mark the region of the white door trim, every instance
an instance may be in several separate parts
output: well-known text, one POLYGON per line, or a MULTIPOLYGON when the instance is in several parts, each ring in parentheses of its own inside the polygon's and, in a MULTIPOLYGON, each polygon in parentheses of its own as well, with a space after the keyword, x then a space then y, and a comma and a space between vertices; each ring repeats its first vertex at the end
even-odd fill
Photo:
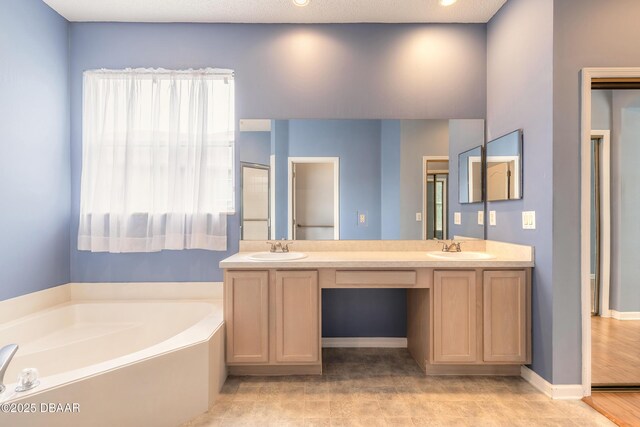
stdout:
POLYGON ((601 215, 600 268, 602 298, 601 317, 612 317, 610 306, 610 274, 611 269, 610 265, 611 243, 611 209, 610 186, 611 179, 610 160, 610 150, 611 146, 610 135, 610 130, 591 130, 591 138, 597 137, 602 138, 601 169, 601 202, 600 211, 601 215))
POLYGON ((582 343, 582 384, 585 397, 591 395, 591 311, 590 288, 590 231, 591 227, 590 212, 590 190, 591 140, 591 84, 593 78, 615 77, 640 78, 640 68, 584 68, 581 72, 581 95, 580 135, 581 173, 581 241, 580 248, 581 295, 582 343))
POLYGON ((293 165, 296 163, 329 163, 333 165, 334 177, 334 240, 340 240, 340 224, 339 191, 340 187, 339 178, 339 157, 288 157, 288 164, 288 220, 288 238, 289 240, 293 239, 293 165))
MULTIPOLYGON (((426 240, 426 223, 427 217, 426 215, 427 211, 426 207, 427 201, 427 188, 426 184, 427 166, 427 161, 449 161, 449 156, 423 156, 422 159, 422 240, 426 240)), ((448 175, 448 170, 446 172, 448 175)))

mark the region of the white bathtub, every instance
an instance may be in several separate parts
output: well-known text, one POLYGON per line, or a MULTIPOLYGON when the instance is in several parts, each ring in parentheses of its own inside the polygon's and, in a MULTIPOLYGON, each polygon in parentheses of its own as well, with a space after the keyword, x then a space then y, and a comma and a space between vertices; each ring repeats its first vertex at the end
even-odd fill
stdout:
POLYGON ((217 284, 164 284, 72 284, 14 299, 0 302, 0 346, 14 342, 20 346, 5 376, 6 391, 0 395, 0 425, 95 426, 176 426, 207 410, 213 403, 226 377, 224 362, 224 328, 221 296, 217 284), (27 367, 38 368, 42 383, 30 392, 18 393, 14 391, 18 372, 27 367), (52 409, 66 408, 72 412, 51 413, 52 409))

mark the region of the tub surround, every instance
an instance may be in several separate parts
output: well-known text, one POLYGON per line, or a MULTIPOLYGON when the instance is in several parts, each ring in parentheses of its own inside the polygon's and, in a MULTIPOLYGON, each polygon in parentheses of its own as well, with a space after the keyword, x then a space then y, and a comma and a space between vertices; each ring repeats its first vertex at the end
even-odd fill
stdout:
POLYGON ((205 411, 213 405, 226 378, 224 358, 224 327, 220 283, 136 283, 74 284, 64 285, 0 302, 0 342, 17 342, 21 347, 9 366, 7 390, 0 395, 0 403, 35 404, 39 408, 41 403, 52 402, 78 403, 80 412, 56 414, 53 418, 48 413, 2 414, 0 418, 15 426, 43 424, 54 426, 79 425, 111 425, 134 426, 146 424, 165 426, 178 425, 205 411), (41 385, 25 393, 14 393, 16 373, 26 367, 37 367, 41 374, 41 385), (148 405, 132 397, 143 394, 148 405))
POLYGON ((485 374, 520 375, 520 365, 531 362, 531 270, 534 264, 532 247, 490 241, 470 240, 464 243, 464 251, 487 252, 496 257, 489 260, 443 260, 430 257, 426 252, 439 250, 441 245, 433 241, 295 241, 292 249, 308 254, 306 258, 288 261, 255 261, 248 258, 250 254, 268 249, 264 242, 240 242, 241 252, 222 261, 219 266, 225 270, 225 318, 227 330, 227 363, 232 374, 318 374, 322 373, 321 346, 321 289, 338 288, 407 288, 407 340, 409 351, 426 374, 485 374))

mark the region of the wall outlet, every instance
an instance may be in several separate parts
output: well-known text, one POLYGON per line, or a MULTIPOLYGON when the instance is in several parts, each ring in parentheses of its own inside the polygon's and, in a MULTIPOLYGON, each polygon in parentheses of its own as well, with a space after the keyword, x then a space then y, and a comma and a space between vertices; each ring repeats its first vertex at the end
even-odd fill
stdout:
POLYGON ((357 215, 358 221, 358 226, 367 226, 367 214, 366 212, 358 211, 357 215))
POLYGON ((522 228, 525 229, 536 229, 536 226, 535 211, 523 211, 522 214, 522 228))
POLYGON ((484 211, 478 211, 477 216, 478 221, 478 225, 484 225, 484 211))
POLYGON ((457 225, 461 225, 461 213, 459 212, 454 212, 454 224, 457 225))
POLYGON ((422 213, 420 212, 416 212, 415 217, 416 221, 418 222, 422 221, 422 213))
POLYGON ((496 211, 494 210, 490 211, 489 212, 489 225, 492 226, 496 226, 496 211))

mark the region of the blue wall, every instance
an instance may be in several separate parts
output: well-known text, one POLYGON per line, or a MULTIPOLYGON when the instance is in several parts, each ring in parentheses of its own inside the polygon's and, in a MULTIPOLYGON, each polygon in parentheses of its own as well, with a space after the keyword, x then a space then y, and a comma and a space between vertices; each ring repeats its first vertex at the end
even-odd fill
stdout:
POLYGON ((348 25, 284 25, 72 23, 71 29, 70 77, 71 89, 71 179, 72 185, 71 280, 82 282, 121 281, 210 281, 223 279, 217 262, 238 250, 238 215, 229 218, 228 252, 192 251, 167 251, 143 254, 113 254, 80 252, 76 250, 81 162, 81 129, 82 73, 85 69, 139 67, 193 68, 213 66, 235 69, 236 75, 236 100, 237 118, 271 117, 275 119, 296 118, 428 118, 455 117, 484 118, 486 105, 486 26, 473 24, 393 25, 362 24, 348 25), (429 55, 430 50, 412 49, 416 44, 447 46, 447 55, 429 55))
POLYGON ((383 120, 381 124, 381 238, 386 240, 393 239, 398 239, 400 235, 400 220, 401 193, 399 190, 401 183, 401 173, 400 169, 401 161, 401 127, 400 120, 383 120))
MULTIPOLYGON (((561 347, 566 354, 580 352, 579 335, 564 335, 562 343, 554 339, 555 327, 563 328, 554 318, 553 255, 553 217, 554 189, 551 168, 553 157, 553 29, 554 22, 553 0, 509 0, 488 24, 488 61, 487 140, 491 140, 517 129, 524 129, 523 156, 523 200, 487 202, 487 210, 496 210, 497 226, 487 227, 487 239, 535 246, 535 264, 532 291, 533 360, 532 369, 548 381, 555 383, 569 382, 575 384, 580 377, 580 366, 573 363, 563 365, 562 374, 557 377, 553 354, 561 347), (536 230, 522 230, 521 211, 536 210, 536 230)), ((569 116, 576 120, 578 116, 569 116)), ((579 305, 579 298, 574 302, 579 305)))
POLYGON ((0 198, 2 205, 0 212, 0 300, 13 297, 69 282, 70 155, 69 148, 68 23, 40 0, 0 0, 0 130, 0 198))
POLYGON ((257 131, 253 132, 240 132, 236 134, 236 149, 237 161, 241 162, 254 163, 268 166, 270 162, 271 144, 271 133, 267 131, 257 131))

